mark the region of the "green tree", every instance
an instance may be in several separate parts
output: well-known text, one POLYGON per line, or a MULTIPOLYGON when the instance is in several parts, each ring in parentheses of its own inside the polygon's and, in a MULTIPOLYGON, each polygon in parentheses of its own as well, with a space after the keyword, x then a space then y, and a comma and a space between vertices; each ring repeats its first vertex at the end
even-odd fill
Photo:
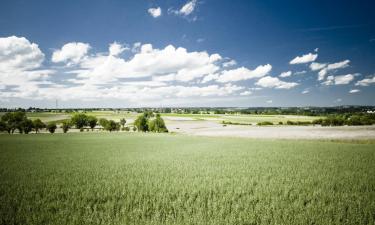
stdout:
POLYGON ((123 128, 125 126, 126 122, 127 122, 125 118, 123 118, 120 120, 120 124, 122 125, 123 128))
POLYGON ((20 133, 23 133, 23 124, 26 119, 27 119, 26 114, 27 113, 23 112, 17 111, 19 112, 9 112, 5 114, 1 117, 1 121, 5 122, 7 125, 7 132, 13 134, 16 129, 18 129, 20 133))
POLYGON ((68 131, 71 127, 71 122, 68 120, 66 120, 62 122, 62 124, 61 128, 63 129, 63 133, 67 133, 68 131))
POLYGON ((93 132, 93 130, 97 124, 98 120, 95 116, 88 116, 87 118, 87 122, 91 129, 93 132))
POLYGON ((40 129, 42 129, 46 127, 46 126, 40 119, 36 119, 33 121, 33 125, 36 133, 38 133, 40 129))
POLYGON ((164 132, 168 132, 168 129, 166 128, 164 120, 161 118, 160 114, 156 114, 156 118, 152 120, 150 120, 148 126, 149 126, 149 130, 153 132, 159 132, 157 133, 164 132))
POLYGON ((115 122, 116 121, 110 120, 105 124, 105 125, 104 129, 110 131, 110 132, 114 131, 118 131, 120 128, 120 124, 115 122))
POLYGON ((107 126, 108 122, 108 120, 104 118, 100 118, 102 119, 99 119, 99 124, 104 130, 106 126, 107 126))
POLYGON ((75 125, 76 128, 81 130, 86 126, 88 126, 88 116, 85 114, 83 113, 79 113, 74 115, 73 116, 71 119, 72 124, 75 125))
POLYGON ((56 123, 54 122, 49 122, 47 125, 46 129, 47 127, 47 129, 50 133, 54 133, 57 127, 56 123))
POLYGON ((149 131, 148 126, 148 119, 147 114, 143 113, 144 114, 139 115, 135 121, 134 124, 138 131, 141 132, 145 132, 149 131))
POLYGON ((23 123, 23 125, 22 123, 24 133, 27 134, 31 132, 33 130, 34 126, 33 121, 29 119, 26 119, 23 123))

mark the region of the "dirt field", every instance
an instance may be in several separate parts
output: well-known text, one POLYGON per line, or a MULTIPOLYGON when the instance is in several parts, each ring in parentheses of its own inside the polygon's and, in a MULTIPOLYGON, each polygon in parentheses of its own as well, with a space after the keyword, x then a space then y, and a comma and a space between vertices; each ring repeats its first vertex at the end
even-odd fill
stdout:
POLYGON ((375 139, 375 126, 355 126, 331 127, 309 126, 251 126, 231 125, 223 126, 222 124, 212 121, 174 120, 166 120, 169 131, 191 135, 208 136, 219 136, 238 137, 259 138, 282 139, 361 139, 375 139))

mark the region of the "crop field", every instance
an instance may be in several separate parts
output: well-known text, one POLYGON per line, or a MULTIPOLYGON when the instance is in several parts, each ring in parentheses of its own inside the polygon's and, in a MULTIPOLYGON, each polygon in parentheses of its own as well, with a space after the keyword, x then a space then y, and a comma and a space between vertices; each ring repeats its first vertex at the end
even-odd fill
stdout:
POLYGON ((375 143, 371 141, 303 141, 197 137, 191 136, 163 134, 115 133, 70 133, 62 134, 0 135, 0 224, 141 224, 344 224, 375 224, 375 143))

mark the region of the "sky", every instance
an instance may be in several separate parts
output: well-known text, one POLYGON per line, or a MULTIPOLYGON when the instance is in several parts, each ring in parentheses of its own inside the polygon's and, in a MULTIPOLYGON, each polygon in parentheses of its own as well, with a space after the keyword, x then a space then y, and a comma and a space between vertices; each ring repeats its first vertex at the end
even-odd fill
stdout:
POLYGON ((1 0, 0 5, 0 107, 32 107, 53 108, 57 99, 60 108, 89 107, 265 107, 363 105, 375 105, 375 26, 374 1, 310 1, 230 0, 139 0, 135 1, 113 0, 79 0, 53 1, 1 0))

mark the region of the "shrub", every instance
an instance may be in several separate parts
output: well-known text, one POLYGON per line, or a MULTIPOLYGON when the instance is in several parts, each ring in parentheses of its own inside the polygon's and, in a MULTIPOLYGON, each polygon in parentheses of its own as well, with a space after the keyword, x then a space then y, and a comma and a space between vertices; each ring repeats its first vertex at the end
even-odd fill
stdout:
POLYGON ((63 121, 62 124, 61 129, 62 127, 63 133, 67 133, 68 131, 71 127, 71 122, 67 120, 65 121, 63 121))
POLYGON ((54 133, 57 127, 55 122, 50 122, 49 124, 48 122, 46 129, 47 127, 47 129, 50 133, 54 133))
POLYGON ((271 125, 275 125, 271 122, 267 121, 265 121, 257 123, 258 126, 264 126, 271 125))

